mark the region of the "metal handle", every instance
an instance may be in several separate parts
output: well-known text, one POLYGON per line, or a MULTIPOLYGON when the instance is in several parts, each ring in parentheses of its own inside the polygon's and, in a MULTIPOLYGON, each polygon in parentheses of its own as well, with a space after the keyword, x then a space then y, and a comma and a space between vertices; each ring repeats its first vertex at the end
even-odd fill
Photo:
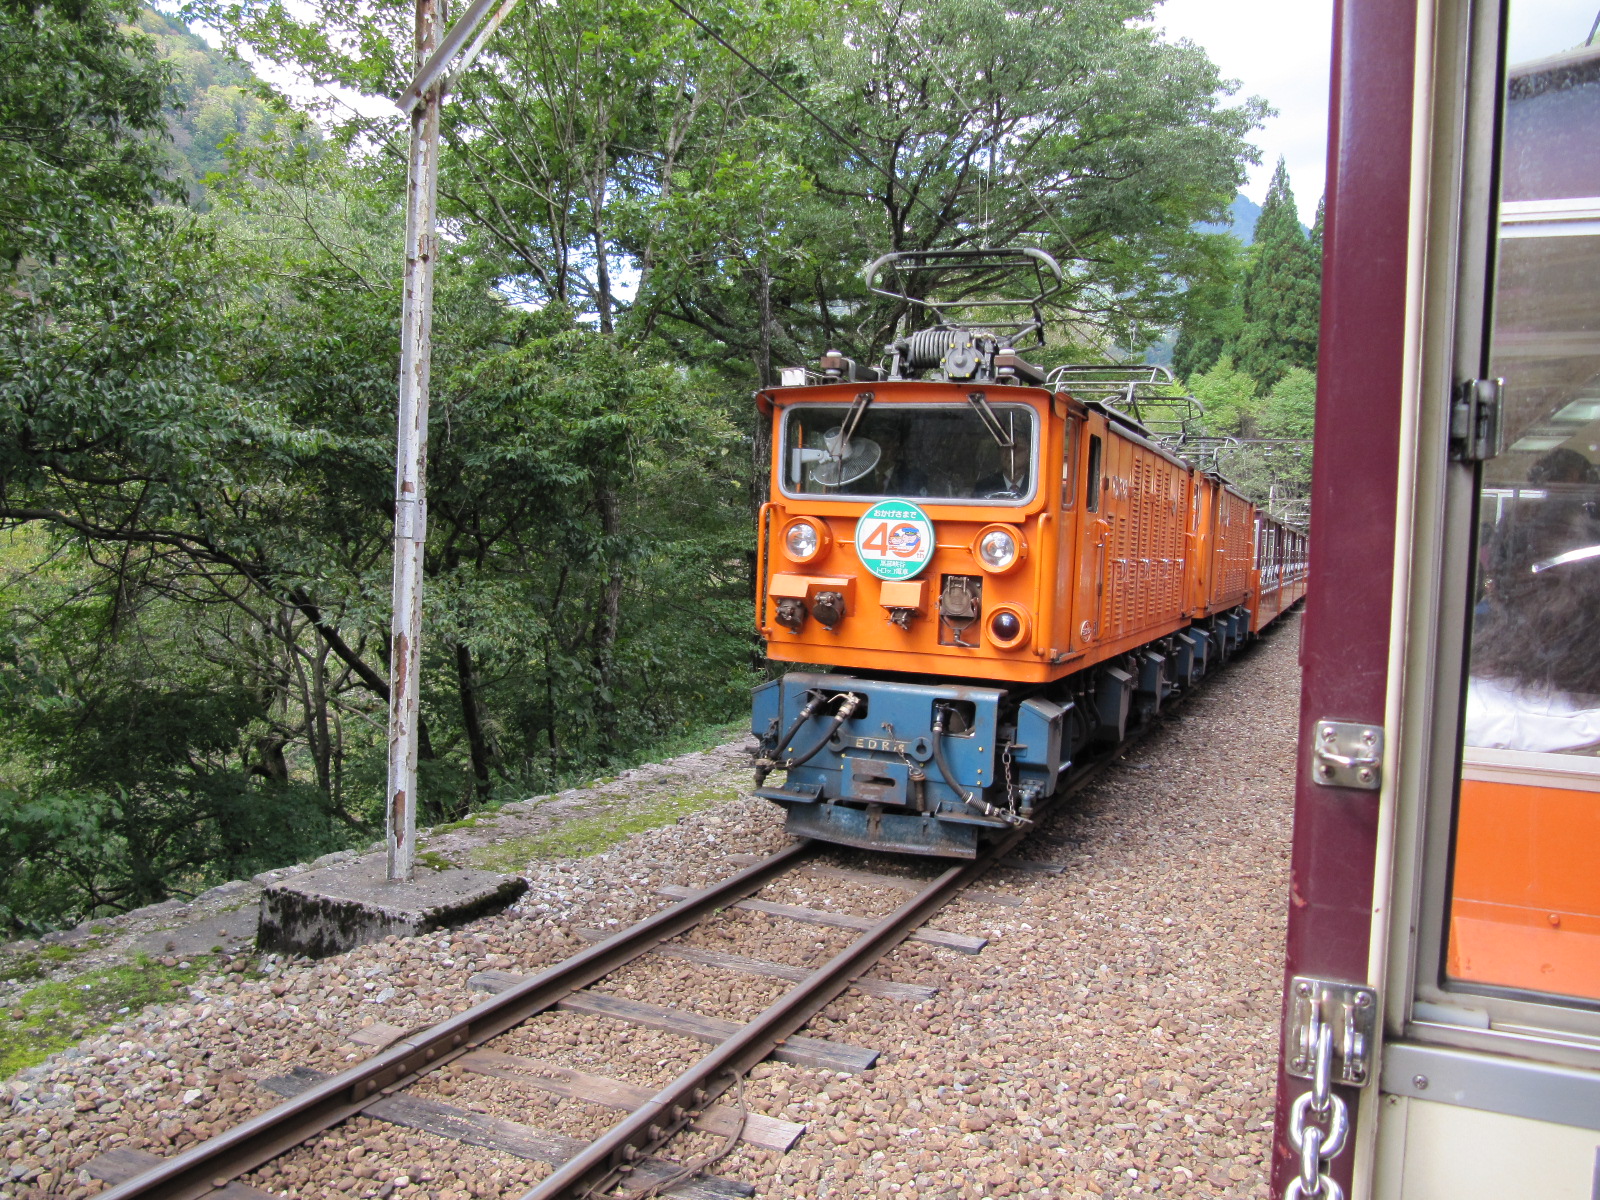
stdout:
POLYGON ((1348 769, 1363 766, 1373 766, 1381 762, 1381 758, 1377 755, 1365 756, 1351 756, 1341 755, 1322 749, 1318 754, 1318 762, 1325 762, 1348 769))

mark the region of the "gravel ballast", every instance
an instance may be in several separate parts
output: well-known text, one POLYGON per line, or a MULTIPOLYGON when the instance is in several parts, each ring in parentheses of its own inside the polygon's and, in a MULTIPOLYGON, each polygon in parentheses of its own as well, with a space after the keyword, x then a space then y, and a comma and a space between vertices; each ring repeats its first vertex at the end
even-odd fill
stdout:
MULTIPOLYGON (((739 1144, 711 1170, 753 1184, 759 1197, 1265 1196, 1283 939, 1298 686, 1297 619, 1290 617, 1045 824, 1019 853, 1064 868, 1060 874, 1002 868, 978 885, 1021 905, 961 897, 934 918, 936 928, 990 939, 978 955, 907 942, 875 969, 876 977, 939 988, 922 1001, 845 993, 804 1032, 880 1051, 875 1069, 851 1076, 771 1061, 755 1069, 743 1090, 749 1109, 809 1126, 787 1154, 739 1144)), ((0 1200, 49 1194, 80 1200, 104 1188, 80 1168, 113 1145, 170 1154, 277 1102, 257 1081, 301 1066, 331 1073, 375 1052, 350 1038, 375 1022, 410 1029, 482 1000, 467 982, 478 970, 533 971, 581 948, 577 928, 616 929, 670 903, 655 892, 664 885, 700 886, 736 871, 727 854, 767 854, 785 844, 780 811, 751 797, 742 775, 737 796, 592 857, 524 865, 530 889, 512 910, 453 931, 369 946, 319 962, 263 960, 261 974, 205 976, 183 994, 0 1084, 0 1200)), ((245 1179, 258 1188, 309 1200, 397 1196, 405 1200, 516 1198, 549 1167, 365 1118, 335 1129, 245 1179)), ((493 1043, 495 1049, 650 1087, 670 1079, 707 1048, 683 1037, 573 1012, 549 1012, 493 1043)), ((652 955, 612 975, 598 990, 732 1019, 749 1018, 781 990, 776 981, 652 955)), ((574 1137, 593 1137, 618 1118, 617 1112, 452 1067, 421 1082, 412 1093, 574 1137)), ((681 943, 796 966, 816 966, 849 940, 848 931, 731 909, 683 937, 681 943)), ((784 875, 759 894, 763 900, 868 916, 890 911, 907 893, 813 872, 784 875)), ((840 850, 818 860, 831 866, 931 878, 928 865, 840 850)), ((668 1156, 682 1160, 721 1148, 721 1137, 692 1133, 673 1142, 668 1156)), ((738 768, 735 746, 712 753, 719 770, 738 768)))

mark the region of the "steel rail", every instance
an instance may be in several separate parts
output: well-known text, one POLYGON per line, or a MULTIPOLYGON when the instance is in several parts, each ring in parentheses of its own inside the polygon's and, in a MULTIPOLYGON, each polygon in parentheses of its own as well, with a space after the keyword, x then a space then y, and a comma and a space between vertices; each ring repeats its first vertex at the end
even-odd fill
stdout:
POLYGON ((403 1039, 377 1055, 244 1122, 159 1163, 143 1173, 100 1193, 96 1200, 197 1200, 388 1095, 639 957, 718 910, 758 890, 762 885, 815 853, 816 843, 803 839, 752 866, 593 945, 469 1009, 403 1039))
MULTIPOLYGON (((523 1195, 519 1200, 572 1200, 601 1195, 623 1180, 634 1160, 657 1152, 741 1076, 764 1059, 787 1037, 795 1033, 874 964, 996 864, 1037 828, 1037 824, 1009 832, 977 857, 956 864, 850 944, 580 1153, 523 1195)), ((1045 816, 1091 783, 1128 751, 1156 730, 1195 693, 1193 687, 1174 697, 1164 710, 1076 770, 1038 812, 1045 816)))
POLYGON ((633 1160, 659 1148, 690 1123, 706 1106, 805 1024, 853 982, 1013 848, 1028 831, 1018 829, 990 847, 982 856, 955 865, 828 961, 597 1140, 525 1194, 520 1200, 563 1200, 600 1193, 627 1173, 633 1160))

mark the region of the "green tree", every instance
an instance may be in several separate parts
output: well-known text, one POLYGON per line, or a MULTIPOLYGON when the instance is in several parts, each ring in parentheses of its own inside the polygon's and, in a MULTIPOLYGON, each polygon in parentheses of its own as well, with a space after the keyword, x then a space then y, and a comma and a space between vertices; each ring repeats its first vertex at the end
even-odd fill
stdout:
MULTIPOLYGON (((172 188, 163 180, 164 154, 159 142, 164 128, 161 106, 170 73, 156 58, 149 40, 122 25, 134 19, 138 8, 131 0, 2 0, 0 8, 0 146, 0 274, 18 271, 25 255, 44 260, 97 245, 110 254, 108 223, 119 213, 137 213, 172 188)), ((12 275, 2 281, 14 289, 22 284, 12 275)))
POLYGON ((1202 425, 1208 434, 1249 437, 1255 435, 1262 402, 1255 381, 1251 376, 1235 367, 1232 357, 1224 353, 1209 370, 1187 380, 1188 391, 1200 402, 1204 412, 1202 425))
MULTIPOLYGON (((1221 217, 1254 153, 1244 139, 1266 110, 1259 100, 1232 105, 1215 68, 1195 45, 1165 43, 1137 19, 1151 7, 1137 0, 1009 7, 994 0, 943 0, 906 7, 734 4, 701 29, 665 0, 620 7, 591 0, 516 9, 445 111, 444 205, 478 247, 496 243, 513 287, 531 301, 565 303, 629 337, 665 333, 689 353, 740 374, 739 385, 770 380, 773 355, 799 362, 830 346, 873 359, 896 331, 925 318, 867 293, 856 272, 882 250, 1032 244, 1050 249, 1069 269, 1060 315, 1093 339, 1140 345, 1173 320, 1186 284, 1215 269, 1215 256, 1194 222, 1221 217), (623 262, 639 272, 634 297, 620 298, 612 280, 623 262)), ((305 11, 211 1, 206 16, 269 57, 372 92, 393 93, 409 74, 409 7, 354 10, 328 1, 305 11)), ((995 280, 955 269, 915 286, 982 297, 995 280)))
POLYGON ((201 209, 208 205, 205 178, 229 170, 229 148, 259 145, 285 120, 297 139, 315 138, 314 127, 297 114, 288 115, 280 98, 273 96, 240 60, 212 48, 180 22, 152 9, 144 9, 138 16, 138 29, 150 38, 154 51, 171 73, 164 110, 173 178, 185 187, 190 205, 201 209))
POLYGON ((1206 246, 1213 259, 1214 267, 1194 281, 1182 298, 1179 332, 1173 351, 1172 370, 1177 377, 1187 379, 1210 369, 1224 353, 1231 353, 1243 329, 1243 311, 1239 301, 1239 290, 1248 252, 1232 234, 1207 234, 1206 246))
POLYGON ((1243 324, 1234 348, 1237 365, 1265 388, 1271 388, 1292 366, 1315 370, 1320 306, 1320 261, 1300 224, 1284 162, 1280 159, 1256 226, 1255 237, 1240 288, 1243 324))
POLYGON ((1258 423, 1262 436, 1277 438, 1309 439, 1313 436, 1316 390, 1316 375, 1302 367, 1291 367, 1268 392, 1258 423))

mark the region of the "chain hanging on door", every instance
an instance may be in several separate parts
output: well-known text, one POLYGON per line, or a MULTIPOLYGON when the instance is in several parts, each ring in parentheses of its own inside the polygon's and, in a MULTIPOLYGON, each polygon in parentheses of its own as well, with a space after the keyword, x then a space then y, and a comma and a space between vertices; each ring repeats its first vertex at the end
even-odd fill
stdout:
POLYGON ((1343 1188, 1322 1168, 1340 1153, 1346 1143, 1349 1126, 1348 1108, 1344 1100, 1331 1091, 1333 1031, 1314 1008, 1311 1027, 1312 1042, 1315 1047, 1311 1089, 1297 1097, 1291 1109, 1287 1134, 1291 1146, 1299 1153, 1300 1173, 1287 1186, 1283 1200, 1344 1200, 1343 1188), (1310 1114, 1315 1114, 1315 1120, 1307 1122, 1310 1114))

